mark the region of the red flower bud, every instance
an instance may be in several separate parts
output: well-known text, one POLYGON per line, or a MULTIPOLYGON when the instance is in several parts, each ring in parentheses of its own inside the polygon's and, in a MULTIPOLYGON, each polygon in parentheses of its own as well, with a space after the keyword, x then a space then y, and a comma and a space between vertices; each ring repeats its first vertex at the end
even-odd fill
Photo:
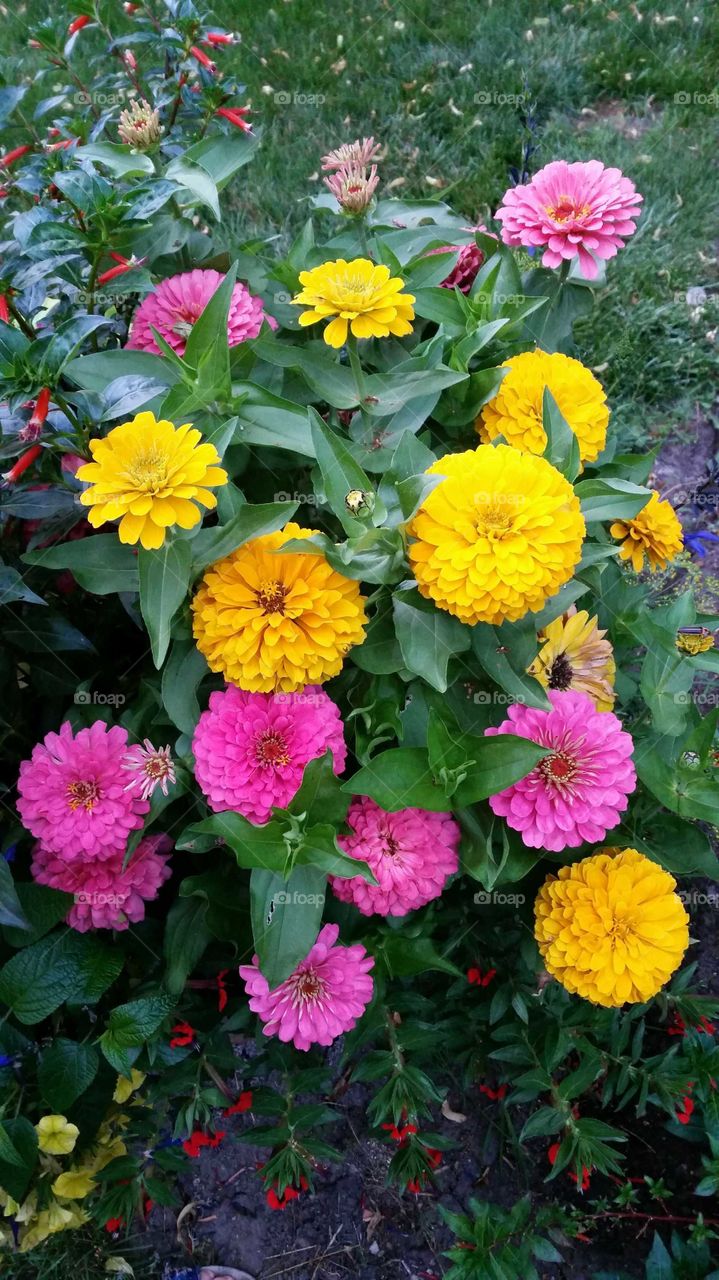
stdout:
POLYGON ((31 145, 27 144, 18 147, 8 152, 0 157, 0 167, 9 167, 24 155, 32 150, 31 145))
POLYGON ((196 46, 192 46, 189 51, 196 61, 212 75, 216 70, 216 65, 208 56, 205 52, 196 46))
POLYGON ((72 20, 68 27, 68 34, 70 37, 90 23, 91 19, 88 15, 80 15, 72 20))
POLYGON ((246 132, 251 132, 251 126, 243 117, 250 112, 250 108, 246 107, 233 108, 221 107, 216 110, 215 114, 220 117, 226 119, 236 127, 246 132))
POLYGON ((32 464, 42 452, 41 445, 34 445, 20 456, 11 469, 1 476, 7 485, 11 485, 17 482, 23 474, 32 464))
POLYGON ((232 33, 216 32, 209 32, 203 42, 211 46, 216 46, 231 45, 235 43, 235 38, 232 33))

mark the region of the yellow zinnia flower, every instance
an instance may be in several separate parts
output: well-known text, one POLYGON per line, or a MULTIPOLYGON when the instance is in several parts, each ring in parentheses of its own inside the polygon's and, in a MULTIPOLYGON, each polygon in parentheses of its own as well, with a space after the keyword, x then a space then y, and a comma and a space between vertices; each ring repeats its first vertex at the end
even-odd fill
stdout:
POLYGON ((299 279, 303 288, 292 300, 294 304, 309 307, 299 317, 300 326, 309 326, 333 317, 323 333, 324 341, 333 348, 340 348, 347 341, 348 327, 356 338, 403 336, 412 332, 414 295, 402 293, 404 282, 399 277, 391 277, 389 267, 377 265, 364 257, 348 262, 340 258, 299 274, 299 279))
POLYGON ((714 635, 705 628, 694 633, 678 631, 675 642, 677 650, 691 656, 695 656, 701 653, 709 651, 715 647, 714 635))
POLYGON ((220 459, 215 446, 202 440, 201 433, 188 423, 176 428, 170 421, 156 420, 152 412, 142 412, 130 421, 115 428, 104 438, 89 441, 93 460, 78 469, 77 478, 92 485, 80 495, 80 503, 91 508, 87 520, 96 528, 111 520, 120 519, 119 536, 122 543, 135 544, 139 541, 144 549, 158 549, 164 542, 167 528, 176 525, 184 529, 193 528, 203 518, 197 503, 209 509, 216 508, 216 497, 207 487, 227 484, 227 473, 217 465, 220 459))
POLYGON ((118 1076, 117 1083, 113 1095, 113 1101, 120 1104, 124 1103, 133 1093, 141 1087, 146 1078, 146 1074, 132 1067, 130 1080, 123 1076, 118 1076))
POLYGON ((630 561, 635 572, 641 572, 646 554, 652 571, 665 568, 683 549, 683 536, 681 524, 670 502, 660 500, 657 491, 653 491, 650 500, 638 514, 630 519, 618 520, 609 527, 612 537, 623 541, 619 555, 622 560, 630 561))
POLYGON ((54 1155, 61 1155, 70 1153, 74 1149, 79 1133, 79 1128, 74 1124, 69 1122, 64 1115, 53 1114, 42 1117, 35 1127, 38 1137, 38 1144, 41 1151, 54 1155))
POLYGON ((668 872, 631 847, 615 854, 601 852, 565 867, 547 878, 535 901, 535 936, 546 968, 567 990, 604 1007, 618 1007, 626 1002, 643 1003, 658 993, 678 967, 689 943, 688 916, 676 891, 676 881, 668 872))
POLYGON ((81 1199, 88 1195, 97 1184, 88 1170, 78 1169, 73 1169, 59 1175, 52 1184, 52 1190, 54 1194, 62 1199, 81 1199))
POLYGON ((565 419, 577 438, 582 462, 594 462, 605 445, 609 413, 603 388, 591 372, 577 360, 560 353, 547 353, 539 349, 511 357, 500 366, 508 370, 495 397, 484 407, 475 424, 478 433, 483 441, 490 441, 500 434, 511 445, 523 451, 542 455, 546 449, 547 437, 543 425, 543 396, 545 388, 549 389, 565 419))
POLYGON ((586 693, 592 698, 599 711, 611 711, 615 701, 614 680, 616 670, 611 643, 605 638, 606 632, 598 628, 597 616, 590 618, 587 610, 568 612, 543 628, 538 637, 545 642, 527 671, 546 688, 563 690, 572 689, 586 693))
POLYGON ((544 604, 569 579, 580 558, 585 526, 578 500, 570 483, 549 462, 505 445, 483 445, 474 450, 447 456, 431 465, 427 472, 445 477, 425 498, 407 530, 416 540, 409 548, 409 557, 421 594, 467 623, 515 621, 544 604))
POLYGON ((358 582, 344 577, 331 568, 324 556, 311 547, 306 554, 275 554, 289 539, 308 538, 316 531, 289 522, 283 530, 251 540, 207 570, 192 604, 194 638, 212 671, 222 672, 227 680, 250 692, 295 692, 310 684, 320 684, 339 673, 348 650, 363 640, 366 619, 358 582))

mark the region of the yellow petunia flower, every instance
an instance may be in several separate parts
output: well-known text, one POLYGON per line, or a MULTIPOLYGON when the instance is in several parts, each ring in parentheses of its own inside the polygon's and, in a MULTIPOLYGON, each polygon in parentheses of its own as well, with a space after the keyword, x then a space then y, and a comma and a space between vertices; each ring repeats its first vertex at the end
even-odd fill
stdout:
POLYGON ((311 270, 301 272, 299 278, 302 289, 293 299, 293 304, 308 307, 299 317, 299 324, 304 327, 330 319, 323 335, 325 342, 333 348, 341 348, 347 340, 348 328, 355 338, 404 336, 412 332, 414 295, 403 293, 404 281, 397 277, 391 277, 389 268, 359 257, 350 262, 341 259, 325 263, 311 270))
POLYGON ((407 530, 415 540, 409 547, 409 557, 421 594, 467 623, 514 621, 539 608, 567 582, 580 558, 585 526, 578 500, 570 483, 549 462, 505 445, 483 445, 474 450, 449 455, 431 465, 427 472, 445 477, 425 498, 407 530))
POLYGON ((549 389, 565 419, 578 439, 581 462, 593 462, 604 448, 610 413, 603 388, 597 379, 580 361, 560 353, 547 353, 538 349, 511 357, 500 366, 508 370, 495 397, 483 409, 474 426, 482 440, 488 443, 500 435, 511 445, 523 451, 542 455, 547 445, 547 437, 543 425, 543 397, 545 388, 549 389))
POLYGON ((71 1169, 70 1171, 60 1174, 52 1184, 52 1192, 61 1199, 82 1199, 93 1190, 96 1184, 89 1171, 81 1169, 71 1169))
POLYGON ((683 535, 680 522, 671 504, 659 499, 658 491, 653 491, 650 500, 634 518, 615 521, 610 527, 612 537, 621 540, 620 559, 631 562, 634 571, 638 573, 642 570, 646 555, 652 572, 658 569, 664 570, 667 566, 683 549, 683 535))
POLYGON ((614 682, 616 669, 611 643, 605 638, 606 632, 598 628, 597 616, 590 618, 586 610, 567 612, 544 627, 538 638, 545 642, 527 671, 546 688, 563 690, 572 689, 589 694, 599 711, 611 711, 615 701, 614 682))
POLYGON ((74 1149, 79 1133, 78 1126, 68 1121, 64 1115, 52 1114, 42 1117, 35 1127, 38 1137, 38 1144, 41 1151, 54 1155, 61 1155, 68 1154, 74 1149))
POLYGON ((311 684, 319 684, 340 673, 347 650, 363 641, 366 618, 358 582, 344 577, 331 568, 324 556, 311 547, 307 553, 275 554, 289 539, 308 538, 316 531, 289 522, 283 530, 251 540, 207 569, 192 604, 194 638, 212 671, 221 672, 229 682, 251 692, 296 692, 311 684))
POLYGON ((135 1092, 141 1087, 146 1078, 146 1074, 132 1067, 130 1080, 123 1076, 118 1076, 117 1083, 113 1095, 113 1101, 119 1104, 123 1103, 135 1092))
POLYGON ((156 420, 152 412, 142 412, 133 419, 115 428, 104 438, 89 441, 93 460, 78 469, 77 478, 91 484, 80 496, 81 504, 89 507, 88 520, 94 528, 119 518, 119 541, 129 544, 141 543, 144 549, 156 549, 163 545, 168 527, 192 528, 200 522, 202 514, 197 504, 214 510, 217 500, 210 488, 227 484, 227 473, 217 465, 220 459, 215 446, 202 440, 201 433, 188 423, 176 428, 170 421, 156 420))
POLYGON ((37 1214, 28 1227, 21 1233, 19 1252, 23 1253, 28 1252, 53 1234, 69 1229, 75 1229, 87 1221, 87 1217, 81 1209, 75 1207, 71 1209, 62 1206, 56 1201, 51 1201, 46 1209, 37 1214))
POLYGON ((676 881, 668 872, 631 847, 615 853, 603 851, 565 867, 547 878, 535 901, 535 936, 547 971, 569 991, 604 1007, 618 1007, 626 1003, 643 1003, 657 994, 679 966, 689 942, 688 915, 676 891, 676 881))

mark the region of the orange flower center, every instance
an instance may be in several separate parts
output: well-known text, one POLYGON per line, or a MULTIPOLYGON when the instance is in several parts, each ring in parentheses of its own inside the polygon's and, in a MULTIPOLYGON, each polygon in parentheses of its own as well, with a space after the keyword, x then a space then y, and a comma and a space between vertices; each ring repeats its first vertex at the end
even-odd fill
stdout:
POLYGON ((92 811, 93 806, 100 797, 101 793, 96 782, 80 780, 70 783, 67 788, 68 802, 70 808, 74 811, 80 807, 84 807, 88 812, 92 811))
POLYGON ((583 218, 589 215, 591 211, 590 205, 586 203, 579 205, 569 195, 561 195, 554 206, 547 206, 547 211, 550 217, 557 223, 564 223, 583 218))
POLYGON ((284 603, 288 593, 288 588, 278 581, 263 583, 256 595, 257 602, 265 614, 284 613, 284 603))
POLYGON ((257 739, 255 743, 255 757, 259 765, 263 767, 286 765, 290 763, 290 754, 284 736, 275 730, 265 730, 257 739))

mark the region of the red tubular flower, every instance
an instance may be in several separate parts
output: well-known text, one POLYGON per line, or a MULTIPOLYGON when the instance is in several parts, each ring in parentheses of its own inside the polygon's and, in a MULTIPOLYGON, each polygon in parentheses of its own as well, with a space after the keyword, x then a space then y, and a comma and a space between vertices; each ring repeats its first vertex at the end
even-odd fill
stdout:
POLYGON ((183 1149, 188 1156, 192 1158, 198 1157, 203 1148, 217 1148, 226 1135, 226 1131, 218 1131, 213 1134, 206 1134, 199 1130, 194 1130, 188 1139, 184 1140, 182 1144, 183 1149))
POLYGON ((37 440, 41 433, 49 409, 50 393, 50 388, 43 388, 39 394, 32 415, 20 432, 18 438, 25 443, 32 443, 37 440))
POLYGON ((251 125, 242 117, 250 112, 250 108, 246 107, 235 108, 219 107, 214 114, 227 120, 236 127, 245 132, 251 132, 251 125))
POLYGON ((90 23, 91 19, 88 15, 80 15, 71 21, 68 27, 68 34, 70 37, 90 23))
POLYGON ((29 48, 38 49, 42 48, 41 44, 38 40, 34 39, 29 39, 27 43, 29 48))
POLYGON ((9 323, 10 316, 9 312, 8 299, 4 296, 0 296, 0 319, 5 323, 9 323))
POLYGON ((80 141, 78 138, 71 138, 52 143, 46 144, 46 150, 51 152, 69 149, 80 141))
POLYGON ((141 5, 138 3, 132 3, 131 0, 125 0, 123 7, 125 13, 129 15, 133 15, 141 9, 141 5))
MULTIPOLYGON (((582 1180, 580 1185, 576 1174, 572 1171, 567 1171, 569 1178, 577 1184, 578 1189, 583 1192, 589 1189, 591 1170, 582 1165, 582 1180)), ((558 1141, 549 1147, 547 1154, 550 1164, 553 1166, 556 1161, 561 1144, 558 1141)))
POLYGON ((203 43, 213 46, 231 45, 235 43, 235 38, 232 33, 216 32, 210 32, 205 37, 203 43))
POLYGON ((226 1117, 236 1114, 242 1113, 251 1109, 253 1100, 253 1092, 248 1090, 241 1093, 235 1102, 223 1110, 222 1114, 226 1117))
POLYGON ((228 1002, 228 996, 226 988, 225 977, 229 970, 226 969, 221 971, 217 974, 216 980, 218 991, 218 1009, 221 1013, 225 1008, 228 1002))
POLYGON ((695 1109, 695 1104, 693 1100, 690 1096, 695 1083, 691 1081, 686 1084, 687 1093, 681 1099, 681 1106, 677 1108, 676 1114, 676 1118, 679 1123, 683 1125, 688 1124, 695 1109))
POLYGON ((109 256, 114 259, 118 265, 100 274, 97 279, 97 283, 101 285, 107 283, 111 280, 143 265, 146 259, 136 259, 133 257, 128 259, 112 251, 109 256))
POLYGON ((31 144, 24 144, 0 156, 0 167, 9 167, 23 156, 32 150, 31 144))
POLYGON ((277 1192, 278 1184, 276 1181, 266 1192, 266 1200, 269 1208, 273 1210, 283 1210, 289 1202, 298 1198, 301 1191, 308 1190, 308 1181, 302 1174, 300 1180, 300 1188, 298 1189, 290 1185, 286 1187, 281 1198, 277 1192))
POLYGON ((404 1125, 400 1130, 392 1121, 381 1125, 382 1129, 389 1131, 390 1137, 401 1145, 406 1145, 409 1136, 417 1134, 418 1130, 416 1126, 410 1124, 404 1125))
POLYGON ((137 61, 131 50, 128 49, 123 51, 122 58, 125 65, 132 71, 136 70, 137 66, 137 61))
POLYGON ((191 46, 189 52, 203 68, 207 70, 211 75, 216 71, 216 65, 208 56, 205 52, 196 46, 191 46))
POLYGON ((701 1031, 709 1035, 714 1035, 716 1032, 715 1024, 708 1020, 705 1016, 701 1016, 694 1029, 698 1031, 701 1031))
POLYGON ((471 967, 467 973, 467 979, 470 985, 476 985, 486 987, 490 985, 497 973, 496 969, 489 969, 484 975, 479 967, 471 967))
POLYGON ((188 1022, 182 1021, 175 1025, 172 1029, 173 1035, 169 1043, 171 1048, 180 1047, 185 1047, 191 1044, 195 1037, 195 1030, 188 1022))
POLYGON ((503 1100, 506 1096, 508 1089, 507 1083, 500 1085, 495 1089, 488 1085, 484 1084, 479 1084, 479 1091, 493 1101, 503 1100))
POLYGON ((15 484, 41 453, 42 449, 40 445, 34 445, 20 456, 11 469, 7 472, 2 474, 2 478, 7 485, 15 484))
POLYGON ((110 1234, 112 1234, 124 1226, 124 1219, 119 1217, 108 1219, 104 1225, 104 1229, 110 1234))

